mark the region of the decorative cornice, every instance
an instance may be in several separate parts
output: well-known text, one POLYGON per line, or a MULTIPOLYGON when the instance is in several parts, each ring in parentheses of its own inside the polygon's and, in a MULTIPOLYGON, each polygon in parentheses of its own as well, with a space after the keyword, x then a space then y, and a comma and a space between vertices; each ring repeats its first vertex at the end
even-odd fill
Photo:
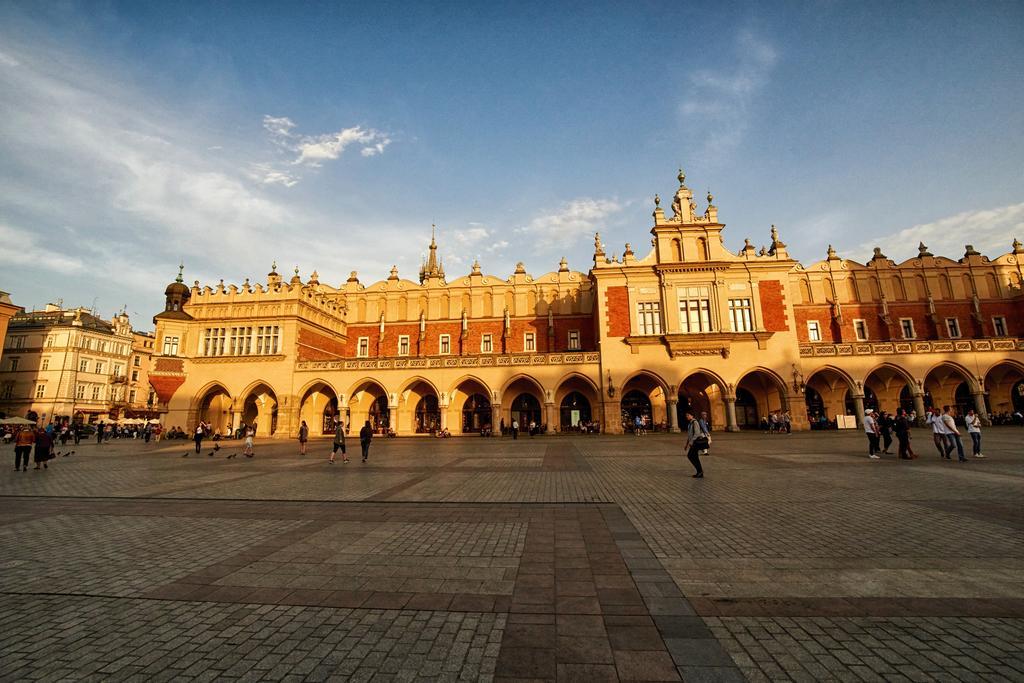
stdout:
POLYGON ((502 367, 586 364, 598 364, 601 355, 597 352, 568 352, 564 353, 455 356, 404 357, 369 358, 334 361, 304 361, 296 363, 295 371, 350 370, 372 370, 483 367, 502 367))
POLYGON ((828 357, 866 355, 891 355, 929 353, 1024 351, 1024 339, 1004 338, 997 339, 914 341, 899 341, 872 343, 866 342, 832 344, 828 343, 800 343, 799 348, 800 357, 828 357))

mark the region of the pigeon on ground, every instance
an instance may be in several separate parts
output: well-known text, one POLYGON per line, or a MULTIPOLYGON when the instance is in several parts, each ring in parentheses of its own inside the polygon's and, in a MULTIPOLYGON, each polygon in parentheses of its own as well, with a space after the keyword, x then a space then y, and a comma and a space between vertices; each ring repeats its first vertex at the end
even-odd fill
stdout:
POLYGON ((189 457, 189 452, 187 451, 180 457, 185 458, 189 457))
POLYGON ((238 453, 233 453, 226 456, 227 459, 233 459, 237 454, 238 453))

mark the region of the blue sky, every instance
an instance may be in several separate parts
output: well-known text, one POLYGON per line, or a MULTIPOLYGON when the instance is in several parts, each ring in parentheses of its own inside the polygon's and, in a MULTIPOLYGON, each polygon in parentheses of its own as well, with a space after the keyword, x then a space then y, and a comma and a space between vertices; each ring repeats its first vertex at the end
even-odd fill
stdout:
POLYGON ((730 250, 766 242, 773 222, 796 257, 810 264, 832 243, 844 256, 865 261, 875 244, 900 261, 913 255, 920 238, 935 252, 959 258, 966 243, 995 256, 1024 234, 1024 9, 1022 3, 515 3, 416 3, 308 4, 4 2, 0 13, 0 287, 27 308, 60 298, 68 305, 94 305, 107 317, 125 304, 138 326, 146 329, 181 258, 188 282, 262 280, 275 258, 282 272, 319 270, 321 281, 337 285, 356 269, 364 284, 384 278, 394 262, 403 276, 414 277, 434 221, 449 277, 467 272, 476 257, 488 274, 508 275, 520 259, 534 275, 554 270, 563 254, 574 268, 587 270, 597 229, 612 253, 628 241, 645 254, 654 192, 670 197, 680 164, 698 196, 711 188, 730 250))

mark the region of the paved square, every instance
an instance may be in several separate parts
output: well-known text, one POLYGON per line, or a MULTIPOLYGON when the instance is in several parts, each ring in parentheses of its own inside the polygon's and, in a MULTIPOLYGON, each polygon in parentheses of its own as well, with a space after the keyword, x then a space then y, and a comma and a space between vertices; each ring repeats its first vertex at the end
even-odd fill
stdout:
POLYGON ((375 442, 369 463, 327 464, 328 442, 313 442, 306 457, 292 443, 258 442, 256 459, 229 458, 239 444, 183 458, 188 443, 84 445, 43 471, 7 472, 0 480, 0 680, 682 680, 687 681, 1024 680, 1024 430, 1003 427, 985 431, 987 459, 958 464, 924 453, 918 461, 868 460, 859 433, 806 433, 771 437, 758 433, 716 435, 704 480, 693 480, 678 436, 491 439, 400 439, 375 442))

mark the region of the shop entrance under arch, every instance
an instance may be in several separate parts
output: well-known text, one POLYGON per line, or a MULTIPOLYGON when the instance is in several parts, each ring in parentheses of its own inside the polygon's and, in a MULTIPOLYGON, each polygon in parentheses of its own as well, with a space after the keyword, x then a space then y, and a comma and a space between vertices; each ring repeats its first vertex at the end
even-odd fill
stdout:
POLYGON ((514 419, 518 420, 520 430, 524 431, 528 429, 531 421, 537 425, 541 425, 542 423, 540 403, 536 397, 528 393, 520 393, 513 401, 511 407, 511 414, 514 419))
POLYGON ((492 410, 491 403, 487 396, 481 393, 474 393, 466 398, 462 410, 462 425, 461 429, 462 433, 477 433, 486 426, 490 425, 492 416, 492 410))
POLYGON ((591 405, 589 400, 581 393, 577 391, 573 391, 565 396, 562 400, 560 406, 560 421, 563 431, 568 430, 578 430, 581 423, 589 423, 592 419, 591 405))
POLYGON ((429 394, 420 399, 415 408, 414 415, 415 433, 419 434, 428 433, 433 434, 440 430, 440 410, 437 395, 429 394))

